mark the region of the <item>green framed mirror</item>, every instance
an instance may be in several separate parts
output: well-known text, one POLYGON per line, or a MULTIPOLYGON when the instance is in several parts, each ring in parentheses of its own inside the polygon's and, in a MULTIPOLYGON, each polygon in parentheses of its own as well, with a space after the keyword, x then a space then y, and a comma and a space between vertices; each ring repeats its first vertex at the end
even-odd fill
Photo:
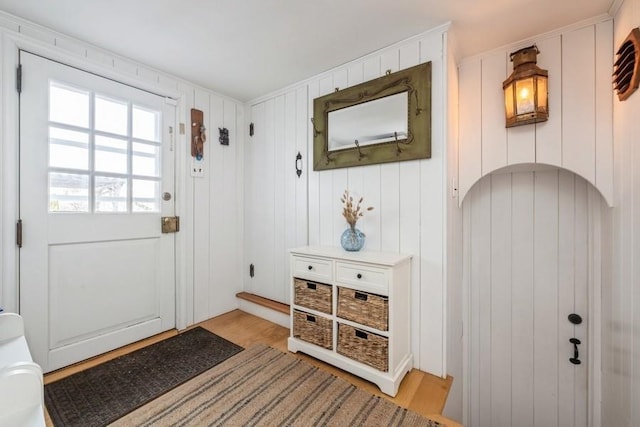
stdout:
POLYGON ((314 170, 318 171, 339 168, 427 158, 431 158, 431 61, 395 73, 391 73, 379 78, 314 99, 314 118, 312 119, 314 139, 314 170))

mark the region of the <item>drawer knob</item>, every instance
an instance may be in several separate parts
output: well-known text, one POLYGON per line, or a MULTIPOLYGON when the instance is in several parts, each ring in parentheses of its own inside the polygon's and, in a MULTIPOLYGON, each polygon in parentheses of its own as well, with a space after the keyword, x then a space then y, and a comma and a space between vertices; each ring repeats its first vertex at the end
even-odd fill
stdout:
POLYGON ((363 278, 362 277, 362 274, 360 273, 358 273, 356 277, 359 279, 363 278))
POLYGON ((312 270, 313 269, 312 265, 309 265, 308 268, 308 270, 312 270))

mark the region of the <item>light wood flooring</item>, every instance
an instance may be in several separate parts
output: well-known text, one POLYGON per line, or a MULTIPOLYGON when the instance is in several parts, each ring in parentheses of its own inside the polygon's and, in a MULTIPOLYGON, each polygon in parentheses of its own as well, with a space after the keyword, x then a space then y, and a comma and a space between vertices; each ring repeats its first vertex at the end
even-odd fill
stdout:
MULTIPOLYGON (((442 411, 452 382, 452 378, 443 379, 414 369, 404 379, 396 397, 392 398, 380 392, 377 386, 332 366, 298 352, 296 356, 350 382, 358 387, 377 395, 387 398, 400 406, 407 408, 444 424, 449 427, 461 427, 460 424, 441 416, 442 411)), ((246 348, 255 343, 260 343, 268 345, 286 352, 289 330, 278 325, 239 310, 235 310, 203 322, 194 326, 200 326, 226 339, 246 348)), ((91 359, 45 375, 45 384, 52 382, 111 359, 149 345, 177 334, 177 331, 169 331, 91 359)), ((48 413, 46 414, 47 425, 52 426, 48 413)))

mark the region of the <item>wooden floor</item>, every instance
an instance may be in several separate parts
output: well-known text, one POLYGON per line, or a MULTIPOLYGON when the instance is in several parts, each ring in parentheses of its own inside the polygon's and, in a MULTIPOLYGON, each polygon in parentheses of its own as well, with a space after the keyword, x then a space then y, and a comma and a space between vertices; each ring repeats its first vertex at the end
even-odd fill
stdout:
MULTIPOLYGON (((380 392, 375 385, 334 367, 300 353, 295 355, 350 382, 358 387, 377 395, 387 398, 398 405, 412 410, 442 423, 450 427, 460 427, 460 424, 445 418, 440 415, 444 406, 452 381, 451 377, 444 379, 414 369, 404 379, 396 397, 392 398, 380 392)), ((289 330, 276 324, 238 310, 230 312, 203 322, 194 326, 201 326, 245 348, 255 343, 263 343, 286 352, 289 330)), ((170 331, 74 365, 49 374, 45 375, 45 384, 55 381, 77 372, 169 337, 175 335, 177 331, 170 331)), ((47 426, 52 425, 47 413, 47 426)))

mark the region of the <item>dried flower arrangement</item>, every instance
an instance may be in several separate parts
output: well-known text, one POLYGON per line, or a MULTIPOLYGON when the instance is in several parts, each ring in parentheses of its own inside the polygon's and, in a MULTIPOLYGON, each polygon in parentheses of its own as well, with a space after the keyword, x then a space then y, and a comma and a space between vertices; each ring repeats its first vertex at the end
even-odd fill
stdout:
POLYGON ((349 191, 345 190, 340 200, 344 205, 342 214, 345 218, 351 229, 355 229, 355 226, 359 218, 363 216, 365 210, 370 211, 374 209, 374 207, 369 207, 365 209, 361 207, 363 201, 363 197, 360 198, 356 204, 354 204, 353 196, 350 196, 349 191))

